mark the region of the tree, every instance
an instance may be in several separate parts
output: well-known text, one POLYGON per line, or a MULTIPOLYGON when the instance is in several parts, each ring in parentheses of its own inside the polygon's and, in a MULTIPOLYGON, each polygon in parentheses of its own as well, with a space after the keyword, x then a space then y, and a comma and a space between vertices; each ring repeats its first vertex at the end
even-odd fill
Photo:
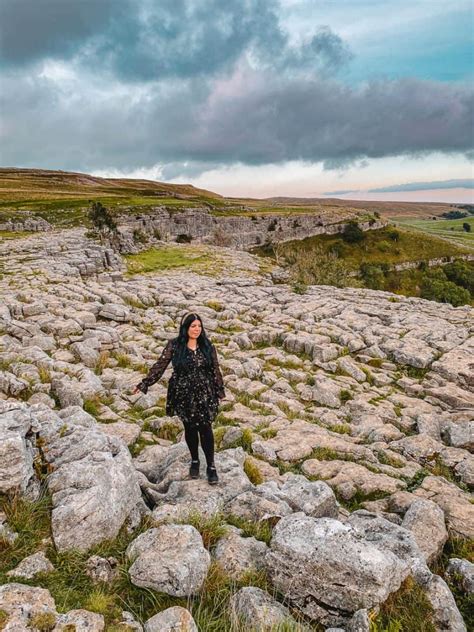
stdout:
POLYGON ((360 267, 360 272, 365 286, 371 289, 380 290, 384 289, 385 283, 385 276, 384 272, 380 266, 366 263, 362 263, 360 267))
POLYGON ((450 303, 456 307, 465 304, 469 304, 471 299, 469 291, 448 280, 443 270, 437 269, 426 274, 421 285, 421 297, 438 302, 450 303))
POLYGON ((365 239, 364 233, 355 220, 351 220, 345 227, 342 233, 343 240, 347 243, 359 243, 365 239))
POLYGON ((463 225, 463 230, 466 232, 471 232, 471 226, 468 222, 464 222, 463 225))
POLYGON ((302 249, 297 248, 284 252, 283 257, 289 267, 290 275, 293 281, 307 285, 332 285, 337 287, 356 286, 360 286, 360 282, 352 276, 352 271, 343 260, 338 257, 334 252, 327 252, 321 245, 311 248, 310 253, 302 249))
POLYGON ((465 288, 470 291, 470 293, 474 295, 474 264, 459 259, 443 267, 443 269, 447 279, 457 285, 465 288))
POLYGON ((109 210, 103 206, 100 202, 93 202, 87 216, 91 221, 94 227, 99 233, 101 236, 105 236, 109 233, 117 233, 117 225, 109 210))

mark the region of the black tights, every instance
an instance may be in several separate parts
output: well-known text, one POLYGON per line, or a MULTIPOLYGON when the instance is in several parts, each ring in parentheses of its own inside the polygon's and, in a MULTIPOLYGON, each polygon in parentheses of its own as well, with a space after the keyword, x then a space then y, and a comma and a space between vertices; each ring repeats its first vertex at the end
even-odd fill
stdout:
POLYGON ((206 424, 198 428, 185 425, 184 428, 186 442, 190 451, 192 460, 196 461, 199 460, 198 445, 199 447, 199 437, 200 439, 202 448, 204 452, 208 466, 214 465, 214 438, 212 428, 210 424, 206 424))

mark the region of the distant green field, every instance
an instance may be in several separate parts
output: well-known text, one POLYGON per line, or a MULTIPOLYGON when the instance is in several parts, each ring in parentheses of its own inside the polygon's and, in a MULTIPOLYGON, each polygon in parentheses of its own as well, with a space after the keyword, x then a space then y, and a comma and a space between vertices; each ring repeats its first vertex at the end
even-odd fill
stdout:
POLYGON ((404 227, 413 229, 439 237, 470 249, 474 249, 474 216, 453 220, 408 220, 404 218, 393 218, 397 224, 404 227), (471 232, 464 231, 463 227, 463 223, 468 223, 471 227, 471 232))

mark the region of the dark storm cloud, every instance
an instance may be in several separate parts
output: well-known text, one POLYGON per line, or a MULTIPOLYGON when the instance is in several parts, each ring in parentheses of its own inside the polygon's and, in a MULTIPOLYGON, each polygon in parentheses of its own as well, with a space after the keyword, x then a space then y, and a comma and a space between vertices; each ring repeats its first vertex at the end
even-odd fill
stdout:
POLYGON ((473 89, 457 85, 416 79, 375 81, 358 88, 337 82, 329 76, 352 57, 345 43, 327 27, 315 25, 309 38, 294 44, 280 24, 277 0, 35 0, 0 0, 0 57, 6 68, 1 80, 0 104, 1 120, 0 133, 1 161, 3 165, 36 166, 77 170, 119 169, 125 171, 161 164, 166 177, 198 173, 210 168, 237 163, 258 165, 296 160, 324 163, 326 168, 335 168, 368 158, 430 152, 472 152, 473 89), (52 59, 62 62, 51 70, 43 61, 52 59))
POLYGON ((296 46, 290 45, 288 36, 281 28, 278 15, 279 3, 273 0, 159 0, 3 0, 0 4, 0 60, 7 66, 27 65, 48 58, 64 60, 74 58, 74 63, 88 66, 130 82, 160 80, 166 77, 189 77, 210 75, 228 68, 245 52, 251 54, 257 64, 280 69, 326 71, 336 69, 350 58, 350 53, 341 39, 327 27, 315 26, 313 38, 296 46))
POLYGON ((113 21, 125 19, 130 8, 129 0, 2 0, 0 4, 0 60, 4 65, 11 66, 23 65, 48 57, 68 59, 82 46, 88 43, 93 36, 111 28, 113 21))
POLYGON ((83 93, 74 91, 64 94, 48 79, 21 79, 11 76, 5 80, 0 99, 3 128, 1 143, 3 164, 86 170, 115 168, 125 170, 162 164, 167 165, 167 177, 199 172, 215 166, 236 163, 257 165, 295 160, 314 162, 323 161, 330 167, 366 158, 433 152, 469 152, 472 148, 473 88, 419 80, 378 81, 356 90, 329 80, 288 79, 275 74, 250 73, 225 84, 194 79, 169 85, 153 85, 139 96, 135 91, 121 88, 121 92, 83 93))

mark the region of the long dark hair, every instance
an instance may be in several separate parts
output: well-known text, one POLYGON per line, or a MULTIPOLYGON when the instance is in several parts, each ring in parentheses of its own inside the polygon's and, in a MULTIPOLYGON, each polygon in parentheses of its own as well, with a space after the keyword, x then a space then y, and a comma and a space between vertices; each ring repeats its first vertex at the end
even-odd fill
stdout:
POLYGON ((179 370, 184 366, 184 362, 187 352, 188 330, 191 324, 195 320, 199 320, 201 324, 201 333, 197 339, 197 343, 200 349, 203 353, 207 361, 208 366, 212 367, 212 357, 211 352, 212 348, 212 344, 208 337, 207 337, 201 317, 195 313, 188 313, 183 316, 181 320, 178 337, 176 339, 175 349, 172 360, 173 369, 179 370))

